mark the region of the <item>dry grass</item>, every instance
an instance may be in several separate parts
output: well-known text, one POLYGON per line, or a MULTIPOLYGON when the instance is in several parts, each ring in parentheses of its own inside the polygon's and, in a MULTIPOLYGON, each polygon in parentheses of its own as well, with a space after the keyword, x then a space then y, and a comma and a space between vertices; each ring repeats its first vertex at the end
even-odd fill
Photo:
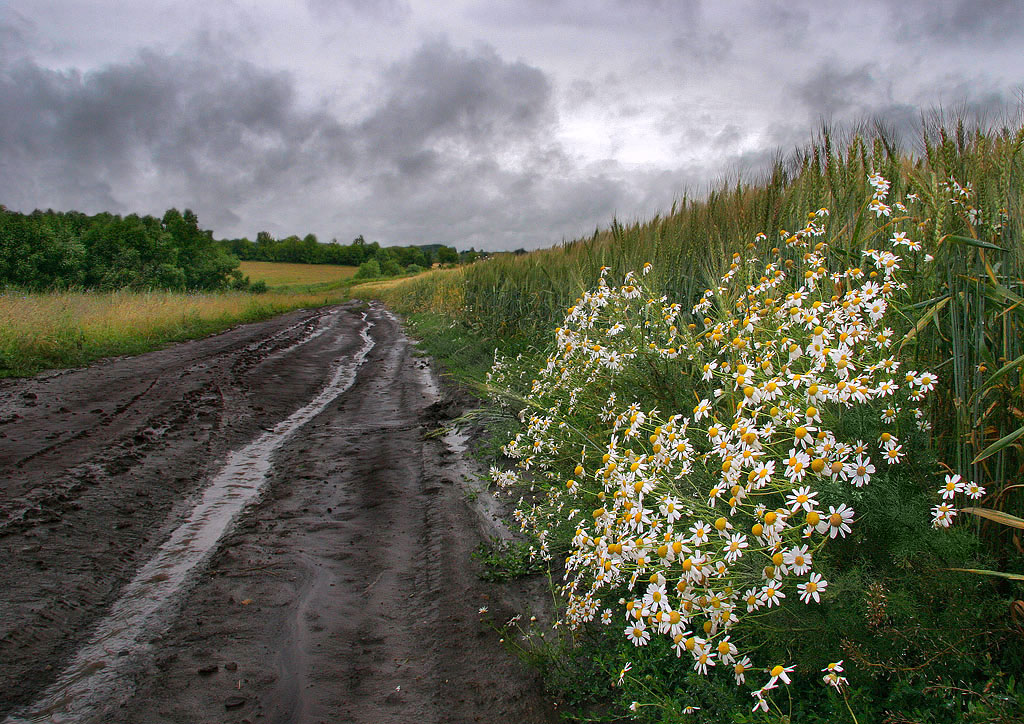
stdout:
POLYGON ((312 307, 344 301, 348 296, 342 291, 294 293, 272 293, 256 295, 241 292, 188 294, 165 292, 142 293, 119 291, 110 293, 82 292, 31 294, 9 292, 0 295, 0 376, 22 376, 45 369, 82 365, 105 356, 142 353, 169 343, 216 333, 238 323, 255 321, 298 308, 312 307))
POLYGON ((351 297, 366 299, 379 299, 402 313, 431 312, 443 314, 454 318, 462 314, 464 305, 463 280, 465 268, 460 268, 430 270, 414 276, 365 283, 352 286, 350 290, 351 297))
POLYGON ((270 287, 336 283, 350 278, 357 272, 357 267, 325 264, 309 264, 254 261, 241 261, 240 271, 254 282, 263 281, 270 287))

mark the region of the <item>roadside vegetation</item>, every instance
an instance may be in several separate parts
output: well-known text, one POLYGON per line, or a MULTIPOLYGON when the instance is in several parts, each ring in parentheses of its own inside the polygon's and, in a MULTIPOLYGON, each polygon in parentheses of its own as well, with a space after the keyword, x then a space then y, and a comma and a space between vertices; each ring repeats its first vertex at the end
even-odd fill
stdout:
POLYGON ((515 428, 492 471, 494 485, 521 500, 516 514, 536 560, 548 562, 560 604, 555 629, 526 650, 555 693, 582 720, 836 722, 1012 722, 1024 713, 1024 484, 1024 243, 1024 127, 975 125, 956 120, 927 125, 916 149, 903 149, 881 128, 839 138, 828 130, 758 182, 722 186, 701 199, 684 199, 665 216, 610 228, 564 246, 372 287, 354 287, 354 294, 377 296, 408 316, 435 353, 476 380, 515 428), (496 350, 495 364, 481 379, 479 358, 496 350))
POLYGON ((348 298, 345 289, 323 292, 272 292, 256 295, 245 292, 195 293, 114 291, 108 292, 0 293, 0 377, 25 376, 47 369, 81 366, 107 356, 142 353, 173 343, 217 333, 237 324, 262 320, 289 311, 343 302, 348 298))
POLYGON ((260 320, 295 309, 344 302, 352 281, 416 275, 440 259, 453 266, 462 260, 456 249, 437 244, 420 247, 384 247, 358 239, 349 245, 320 244, 313 235, 277 240, 262 232, 255 244, 246 240, 216 241, 211 231, 202 229, 194 212, 171 209, 162 217, 45 211, 23 214, 0 208, 0 377, 31 375, 45 369, 84 365, 106 356, 141 353, 171 343, 219 332, 235 324, 260 320), (239 261, 234 252, 258 259, 311 259, 318 263, 256 260, 239 261), (358 266, 324 263, 334 258, 355 260, 358 266))

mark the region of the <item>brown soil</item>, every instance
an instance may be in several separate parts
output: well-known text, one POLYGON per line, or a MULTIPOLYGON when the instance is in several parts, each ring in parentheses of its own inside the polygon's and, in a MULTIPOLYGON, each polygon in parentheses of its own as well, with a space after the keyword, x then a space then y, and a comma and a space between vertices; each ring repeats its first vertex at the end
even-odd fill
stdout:
POLYGON ((554 719, 535 677, 501 646, 498 634, 483 624, 477 608, 488 606, 487 620, 543 605, 534 584, 497 586, 479 581, 470 553, 495 524, 467 502, 466 462, 439 439, 424 436, 453 405, 438 400, 427 361, 414 355, 398 324, 384 309, 349 306, 303 311, 138 357, 109 360, 89 368, 0 383, 0 639, 0 716, 29 717, 82 645, 109 614, 121 591, 189 512, 198 496, 228 456, 314 399, 338 365, 352 360, 361 346, 365 310, 373 344, 349 388, 275 450, 263 493, 233 524, 171 602, 174 616, 144 645, 109 652, 97 668, 128 660, 112 694, 71 715, 52 714, 52 722, 540 722, 554 719))

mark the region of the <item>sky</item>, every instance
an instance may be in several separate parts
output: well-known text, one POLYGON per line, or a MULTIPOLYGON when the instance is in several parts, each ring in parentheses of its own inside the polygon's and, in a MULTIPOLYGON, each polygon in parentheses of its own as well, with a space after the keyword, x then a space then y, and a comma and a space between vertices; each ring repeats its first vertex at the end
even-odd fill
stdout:
POLYGON ((912 148, 923 112, 964 110, 995 122, 1019 111, 1024 78, 1024 1, 1006 0, 807 1, 639 0, 0 0, 0 203, 12 210, 50 209, 161 215, 169 207, 191 208, 217 238, 306 235, 347 243, 358 235, 388 245, 444 242, 462 249, 533 249, 588 235, 611 221, 650 218, 684 195, 699 196, 722 181, 756 177, 773 159, 809 142, 824 122, 842 130, 877 119, 900 131, 912 148))

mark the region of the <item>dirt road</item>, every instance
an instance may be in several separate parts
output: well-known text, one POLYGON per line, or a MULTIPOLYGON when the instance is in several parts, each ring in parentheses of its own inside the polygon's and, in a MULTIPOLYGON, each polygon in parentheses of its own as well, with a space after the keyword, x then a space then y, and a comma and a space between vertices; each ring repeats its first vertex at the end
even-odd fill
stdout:
POLYGON ((398 323, 385 309, 348 306, 295 313, 139 357, 109 360, 89 368, 0 384, 0 721, 10 722, 551 722, 552 712, 533 677, 480 621, 480 606, 494 619, 532 605, 535 594, 525 586, 499 588, 479 582, 469 555, 492 523, 469 505, 463 481, 467 464, 442 440, 425 437, 448 413, 426 361, 412 354, 398 323))

